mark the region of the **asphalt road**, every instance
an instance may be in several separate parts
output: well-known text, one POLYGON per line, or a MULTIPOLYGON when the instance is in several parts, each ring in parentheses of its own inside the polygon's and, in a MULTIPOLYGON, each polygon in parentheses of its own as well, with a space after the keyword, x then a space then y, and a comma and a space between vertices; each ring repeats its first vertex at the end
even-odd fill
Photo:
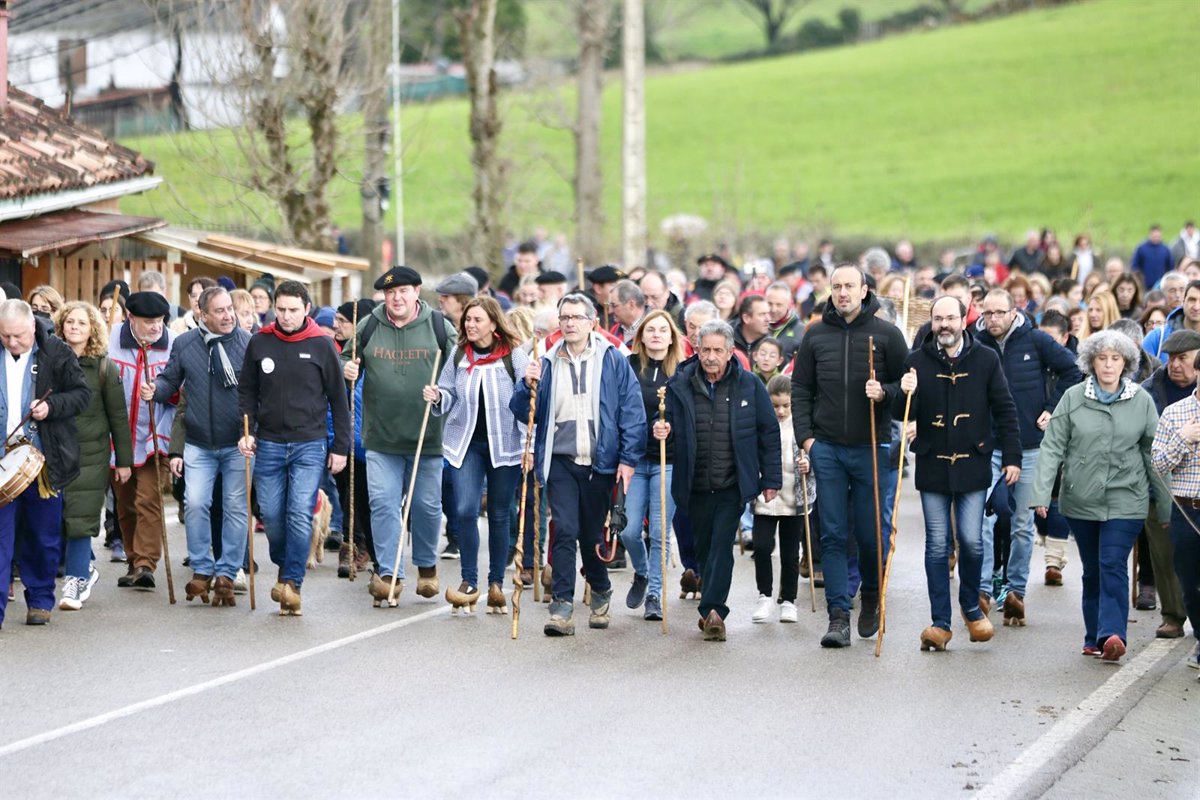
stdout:
MULTIPOLYGON (((1121 668, 1080 656, 1079 573, 1074 559, 1063 588, 1030 585, 1027 628, 998 628, 992 643, 970 644, 960 622, 948 653, 919 653, 917 636, 928 620, 919 504, 910 486, 905 491, 883 656, 875 659, 873 642, 856 638, 849 650, 822 650, 825 614, 809 612, 807 586, 802 584, 799 625, 750 623, 755 592, 750 556, 737 557, 727 643, 704 643, 695 625, 695 603, 669 595, 670 634, 621 605, 608 632, 580 626, 574 639, 548 639, 540 633, 547 611, 525 592, 520 639, 510 640, 508 616, 452 617, 442 599, 424 600, 406 590, 397 609, 372 609, 363 576, 353 584, 337 579, 332 558, 311 573, 303 588, 304 617, 280 618, 260 583, 258 608, 216 609, 182 600, 182 585, 191 572, 175 567, 180 604, 168 608, 165 587, 145 593, 115 588, 118 566, 101 562, 102 579, 82 612, 57 612, 45 629, 25 627, 23 600, 12 601, 0 646, 0 796, 29 798, 81 793, 94 797, 205 796, 596 797, 967 797, 990 788, 1001 796, 1192 798, 1200 796, 1199 683, 1182 662, 1195 640, 1155 643, 1156 612, 1131 612, 1129 652, 1121 668), (1124 669, 1128 686, 1109 682, 1124 669)), ((442 586, 458 581, 457 562, 442 561, 442 586)), ((615 573, 616 597, 622 599, 632 573, 615 573)), ((172 524, 172 553, 184 553, 182 530, 172 524)), ((1033 575, 1040 578, 1042 550, 1035 548, 1033 575)))

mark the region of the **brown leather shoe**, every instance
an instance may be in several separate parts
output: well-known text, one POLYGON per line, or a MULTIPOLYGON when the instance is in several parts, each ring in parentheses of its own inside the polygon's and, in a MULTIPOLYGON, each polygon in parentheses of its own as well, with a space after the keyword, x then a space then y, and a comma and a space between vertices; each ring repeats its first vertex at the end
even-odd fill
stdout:
POLYGON ((723 620, 717 612, 713 609, 703 622, 704 641, 726 641, 726 628, 723 620))
POLYGON ((948 630, 934 626, 929 626, 923 630, 920 636, 921 651, 945 651, 948 643, 952 637, 952 632, 948 630))
POLYGON ((986 616, 974 621, 967 619, 964 613, 963 618, 969 633, 969 640, 972 642, 985 642, 993 638, 994 632, 994 627, 990 621, 986 616))
POLYGON ((1025 616, 1025 609, 1022 596, 1010 590, 1005 599, 1004 606, 1004 626, 1024 627, 1026 623, 1025 616))
POLYGON ((1062 572, 1060 568, 1055 566, 1047 566, 1045 572, 1044 583, 1048 586, 1062 586, 1062 572))
POLYGON ((1167 639, 1181 638, 1185 634, 1183 626, 1181 624, 1168 621, 1164 621, 1156 630, 1156 638, 1167 639))
POLYGON ((41 626, 49 623, 51 615, 51 611, 47 609, 33 608, 28 608, 27 613, 26 624, 32 626, 41 626))
POLYGON ((232 607, 236 606, 233 584, 233 580, 227 577, 220 576, 215 579, 213 587, 213 596, 212 603, 213 607, 224 606, 232 607))
POLYGON ((981 592, 979 595, 979 601, 980 609, 986 617, 990 612, 992 603, 992 599, 989 594, 981 592))
POLYGON ((193 577, 185 586, 185 598, 188 602, 198 597, 204 605, 209 603, 209 593, 211 589, 213 577, 196 573, 193 577))

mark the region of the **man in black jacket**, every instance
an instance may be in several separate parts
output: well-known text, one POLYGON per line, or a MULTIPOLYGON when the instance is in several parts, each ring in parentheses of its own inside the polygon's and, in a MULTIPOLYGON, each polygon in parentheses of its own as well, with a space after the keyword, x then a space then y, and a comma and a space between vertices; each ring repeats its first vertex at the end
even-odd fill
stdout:
POLYGON ((336 475, 345 467, 350 446, 350 425, 347 396, 339 359, 332 342, 308 315, 311 306, 307 289, 297 281, 284 281, 276 290, 274 300, 275 321, 250 338, 239 380, 240 411, 250 419, 251 435, 240 440, 239 449, 244 457, 256 456, 254 477, 272 561, 280 567, 279 578, 271 593, 272 600, 281 603, 281 614, 300 614, 300 590, 305 574, 315 498, 326 467, 336 475), (332 408, 334 435, 332 448, 326 452, 326 413, 332 408))
POLYGON ((686 508, 692 527, 702 580, 699 626, 706 641, 725 641, 726 635, 724 620, 729 614, 727 602, 734 562, 732 548, 742 510, 760 492, 769 503, 782 485, 782 461, 779 428, 769 396, 762 382, 733 359, 734 339, 732 328, 724 321, 714 320, 700 328, 698 356, 685 362, 667 384, 668 421, 654 424, 654 437, 665 440, 675 425, 672 494, 679 508, 686 508))
MULTIPOLYGON (((997 355, 976 342, 965 330, 966 307, 959 299, 944 295, 931 308, 931 331, 907 359, 901 390, 912 397, 911 417, 916 423, 917 436, 912 447, 916 460, 915 486, 920 493, 926 529, 925 566, 933 623, 920 634, 922 650, 944 651, 951 637, 951 601, 948 568, 951 551, 951 513, 955 517, 959 554, 959 605, 972 642, 990 641, 994 629, 978 603, 983 551, 982 526, 986 497, 992 482, 991 456, 994 448, 1001 452, 1005 483, 1011 487, 1020 477, 1021 450, 1015 406, 997 355)), ((902 394, 894 399, 893 414, 902 415, 906 400, 902 394)))
POLYGON ((166 402, 182 388, 187 394, 184 421, 186 433, 185 443, 173 443, 170 467, 176 478, 186 473, 185 518, 189 560, 195 574, 184 590, 188 600, 197 597, 207 603, 209 588, 214 588, 214 605, 235 605, 233 581, 245 558, 247 514, 244 459, 236 447, 244 431, 239 410, 238 377, 251 336, 238 325, 230 294, 222 287, 205 288, 196 301, 197 326, 177 338, 165 369, 153 383, 141 387, 142 400, 166 402), (210 550, 215 482, 221 475, 221 556, 215 564, 210 550))
MULTIPOLYGON (((79 475, 79 453, 74 418, 85 410, 92 398, 81 369, 70 347, 52 335, 49 325, 37 322, 29 305, 17 298, 0 302, 0 339, 8 356, 0 359, 0 419, 5 421, 4 431, 13 439, 26 439, 46 457, 46 469, 12 502, 0 509, 0 586, 8 588, 15 554, 25 592, 27 625, 47 625, 54 602, 56 574, 62 553, 62 489, 79 475), (50 389, 53 394, 39 401, 50 389)), ((8 594, 0 590, 0 627, 4 620, 8 594)))
POLYGON ((891 438, 891 404, 899 392, 899 383, 908 349, 901 331, 876 316, 880 305, 857 266, 843 262, 830 275, 831 294, 821 320, 808 329, 795 356, 793 376, 793 420, 796 439, 810 455, 816 479, 821 528, 821 546, 829 627, 820 644, 826 647, 845 647, 850 645, 847 540, 853 526, 862 577, 862 599, 857 631, 864 639, 878 632, 879 568, 885 555, 891 526, 891 501, 895 485, 888 449, 891 438), (878 493, 883 554, 877 550, 876 489, 878 493), (876 426, 877 453, 871 454, 870 422, 876 426), (874 375, 870 375, 870 344, 874 343, 874 375), (881 464, 882 476, 872 467, 881 464))

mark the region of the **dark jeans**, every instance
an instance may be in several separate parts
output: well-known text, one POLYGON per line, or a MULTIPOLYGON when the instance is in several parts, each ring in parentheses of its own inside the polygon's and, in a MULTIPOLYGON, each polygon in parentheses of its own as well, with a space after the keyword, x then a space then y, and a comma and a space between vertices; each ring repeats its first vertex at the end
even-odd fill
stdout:
POLYGON ((575 464, 569 457, 553 456, 545 489, 555 524, 552 559, 553 573, 552 596, 554 600, 573 602, 576 572, 576 554, 577 548, 582 559, 585 576, 593 592, 608 592, 611 588, 607 568, 595 552, 595 547, 601 540, 607 515, 611 505, 615 476, 591 472, 591 467, 575 464))
POLYGON ((1194 635, 1200 640, 1200 533, 1193 529, 1192 524, 1200 525, 1200 510, 1187 510, 1188 517, 1184 518, 1177 507, 1172 509, 1170 529, 1171 540, 1174 547, 1174 567, 1181 586, 1184 606, 1192 625, 1194 635))
POLYGON ((510 504, 520 477, 520 466, 493 466, 487 441, 469 443, 460 468, 448 467, 455 499, 451 514, 457 523, 460 551, 461 579, 472 586, 478 586, 479 516, 479 501, 477 491, 486 481, 489 488, 488 521, 489 583, 503 584, 509 543, 510 504))
POLYGON ((714 609, 722 619, 728 618, 729 610, 727 603, 734 563, 733 550, 734 539, 739 527, 740 518, 745 506, 741 501, 738 486, 712 492, 692 493, 688 505, 688 516, 692 523, 697 558, 701 568, 702 587, 698 612, 703 619, 714 609))
POLYGON ((9 504, 0 509, 0 625, 3 624, 7 602, 7 591, 12 578, 11 568, 15 564, 19 568, 27 608, 49 610, 54 607, 56 573, 63 552, 62 525, 63 501, 61 495, 44 499, 39 496, 38 482, 36 480, 9 504))
MULTIPOLYGON (((534 565, 533 537, 535 518, 535 493, 537 498, 537 531, 541 564, 546 563, 546 540, 549 520, 547 492, 540 490, 534 491, 537 486, 535 473, 531 472, 524 478, 527 483, 522 568, 532 569, 534 565)), ((519 474, 510 507, 509 547, 515 549, 520 528, 520 513, 521 479, 519 474)), ((489 503, 504 499, 489 497, 489 503)))
POLYGON ((795 603, 799 576, 799 560, 800 544, 803 538, 803 518, 796 516, 771 516, 755 514, 752 532, 756 584, 760 595, 770 597, 773 592, 773 581, 771 557, 775 548, 775 536, 777 527, 780 547, 780 600, 795 603))
POLYGON ((696 549, 692 526, 686 510, 681 508, 677 508, 673 524, 681 564, 685 570, 690 569, 699 574, 702 569, 696 555, 696 549))
POLYGON ((1129 580, 1127 563, 1134 543, 1144 523, 1143 519, 1114 519, 1101 522, 1067 517, 1079 551, 1082 565, 1082 608, 1085 626, 1085 645, 1100 646, 1109 636, 1118 635, 1125 642, 1129 605, 1129 580))

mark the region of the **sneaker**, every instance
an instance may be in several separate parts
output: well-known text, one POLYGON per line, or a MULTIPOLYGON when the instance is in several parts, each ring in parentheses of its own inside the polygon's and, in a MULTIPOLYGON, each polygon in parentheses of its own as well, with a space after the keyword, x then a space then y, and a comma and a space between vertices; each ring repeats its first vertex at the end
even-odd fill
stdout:
POLYGON ((1112 663, 1119 662, 1120 658, 1126 653, 1126 644, 1115 634, 1108 637, 1103 644, 1102 653, 1100 657, 1102 661, 1112 663))
POLYGON ((760 594, 755 609, 752 614, 752 621, 755 623, 761 623, 765 622, 769 619, 774 602, 772 598, 768 596, 760 594))
POLYGON ((658 621, 662 620, 662 613, 661 602, 658 596, 650 593, 645 599, 644 610, 644 619, 658 621))
POLYGON ((1143 611, 1151 611, 1156 610, 1156 600, 1155 585, 1139 585, 1139 590, 1136 599, 1135 606, 1136 610, 1143 611))
POLYGON ((859 636, 863 638, 871 638, 877 634, 879 626, 879 595, 875 593, 867 593, 865 590, 862 594, 862 605, 858 619, 857 628, 859 636))
POLYGON ((842 648, 851 646, 849 612, 841 609, 831 609, 829 623, 827 632, 820 641, 821 646, 827 648, 842 648))
POLYGON ((233 590, 235 594, 245 594, 248 589, 248 584, 245 570, 239 568, 233 581, 233 590))
POLYGON ((79 597, 81 585, 87 580, 73 576, 69 576, 64 579, 62 587, 62 596, 59 605, 60 610, 79 610, 82 604, 79 597))
POLYGON ((626 601, 627 608, 635 609, 641 606, 646 596, 648 584, 648 577, 635 574, 632 584, 627 594, 626 601))
POLYGON ((460 558, 459 545, 455 542, 448 542, 446 546, 441 553, 440 558, 446 560, 454 560, 460 558))
POLYGON ((113 544, 110 555, 110 562, 115 563, 122 563, 127 561, 127 557, 125 549, 121 540, 116 540, 113 544))
POLYGON ((798 622, 798 616, 797 609, 794 603, 789 601, 783 601, 780 605, 780 617, 779 621, 782 623, 794 623, 798 622))
POLYGON ((325 539, 324 546, 324 550, 334 552, 338 551, 342 544, 343 540, 343 535, 341 531, 332 530, 325 539))
POLYGON ((552 600, 550 607, 550 619, 544 626, 544 635, 551 637, 573 636, 575 632, 573 616, 573 605, 570 601, 552 600))
POLYGON ((80 589, 78 598, 81 603, 87 601, 90 597, 91 592, 94 586, 98 581, 100 576, 98 571, 94 565, 89 565, 89 575, 84 579, 80 579, 80 589))

